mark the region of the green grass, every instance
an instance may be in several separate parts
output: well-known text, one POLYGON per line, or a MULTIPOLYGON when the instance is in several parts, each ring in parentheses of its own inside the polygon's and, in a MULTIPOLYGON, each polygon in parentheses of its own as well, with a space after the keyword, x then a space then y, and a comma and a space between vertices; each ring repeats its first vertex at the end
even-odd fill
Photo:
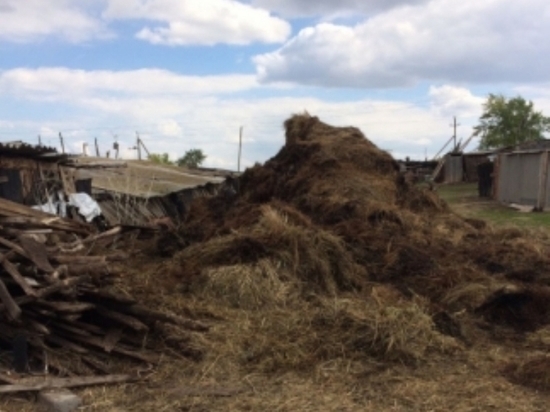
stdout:
POLYGON ((491 199, 479 198, 477 191, 477 184, 469 184, 464 184, 442 185, 438 187, 438 193, 450 206, 454 211, 464 216, 486 220, 497 225, 506 226, 533 227, 546 229, 550 230, 550 213, 546 212, 539 213, 535 212, 529 213, 522 213, 514 209, 501 204, 491 199))

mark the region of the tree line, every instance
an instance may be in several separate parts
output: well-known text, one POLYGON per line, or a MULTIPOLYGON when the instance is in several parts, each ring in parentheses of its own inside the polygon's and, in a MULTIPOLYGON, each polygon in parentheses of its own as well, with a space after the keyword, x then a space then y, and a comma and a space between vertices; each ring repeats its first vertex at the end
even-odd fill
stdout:
POLYGON ((512 98, 507 98, 501 95, 490 94, 483 106, 483 112, 479 120, 479 124, 474 128, 474 134, 480 137, 479 148, 483 150, 495 149, 517 145, 525 142, 532 141, 541 140, 545 138, 545 133, 550 132, 550 118, 543 115, 541 111, 535 110, 534 105, 532 101, 526 101, 523 97, 519 96, 512 98))
POLYGON ((151 153, 148 158, 151 162, 159 164, 176 165, 180 167, 197 168, 203 163, 207 156, 203 152, 201 149, 191 149, 186 151, 184 155, 174 161, 171 161, 168 153, 151 153))

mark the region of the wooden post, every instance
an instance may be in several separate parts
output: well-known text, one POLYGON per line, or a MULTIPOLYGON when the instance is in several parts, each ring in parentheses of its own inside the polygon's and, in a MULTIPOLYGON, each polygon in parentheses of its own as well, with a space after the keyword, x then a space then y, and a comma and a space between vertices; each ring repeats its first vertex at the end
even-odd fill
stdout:
POLYGON ((60 131, 59 133, 59 137, 62 151, 62 153, 65 153, 64 140, 62 135, 60 131))
POLYGON ((141 153, 140 138, 138 133, 136 130, 136 147, 138 158, 138 160, 141 160, 141 153))
POLYGON ((239 141, 238 160, 238 172, 240 172, 240 168, 242 149, 242 140, 243 130, 243 126, 241 126, 239 130, 239 141))

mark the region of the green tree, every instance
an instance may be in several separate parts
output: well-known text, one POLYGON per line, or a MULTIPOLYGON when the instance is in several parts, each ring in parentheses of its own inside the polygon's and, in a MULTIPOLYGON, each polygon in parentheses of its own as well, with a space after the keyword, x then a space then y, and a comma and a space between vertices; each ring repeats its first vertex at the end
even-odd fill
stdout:
POLYGON ((520 96, 508 99, 501 95, 490 94, 483 106, 484 111, 480 119, 480 123, 474 129, 476 135, 481 135, 480 145, 480 149, 493 149, 516 145, 528 141, 540 140, 544 138, 544 133, 550 130, 550 118, 544 116, 541 112, 535 111, 533 103, 524 99, 520 96))
POLYGON ((187 151, 186 150, 185 154, 176 161, 176 164, 181 167, 196 168, 200 166, 203 163, 207 156, 203 152, 201 149, 191 149, 187 151))
POLYGON ((149 161, 159 164, 173 164, 173 163, 169 158, 169 154, 167 153, 157 154, 159 153, 151 153, 148 157, 149 161))

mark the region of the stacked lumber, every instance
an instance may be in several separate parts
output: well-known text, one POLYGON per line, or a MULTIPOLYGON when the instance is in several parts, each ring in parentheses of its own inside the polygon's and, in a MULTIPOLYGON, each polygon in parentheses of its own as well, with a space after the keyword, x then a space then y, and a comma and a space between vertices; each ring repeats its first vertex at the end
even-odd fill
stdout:
POLYGON ((207 326, 196 321, 151 309, 125 294, 116 291, 111 287, 116 279, 116 273, 112 269, 113 263, 128 258, 124 253, 91 254, 89 250, 97 250, 98 242, 107 245, 124 231, 119 226, 102 233, 94 233, 91 226, 49 215, 0 199, 0 348, 10 350, 14 356, 0 358, 8 361, 0 365, 9 370, 13 368, 20 373, 54 373, 59 376, 91 375, 95 374, 108 375, 113 373, 113 360, 123 357, 140 363, 155 364, 159 358, 147 345, 151 332, 174 344, 185 355, 196 358, 201 356, 201 351, 192 345, 190 331, 206 332, 207 326))

